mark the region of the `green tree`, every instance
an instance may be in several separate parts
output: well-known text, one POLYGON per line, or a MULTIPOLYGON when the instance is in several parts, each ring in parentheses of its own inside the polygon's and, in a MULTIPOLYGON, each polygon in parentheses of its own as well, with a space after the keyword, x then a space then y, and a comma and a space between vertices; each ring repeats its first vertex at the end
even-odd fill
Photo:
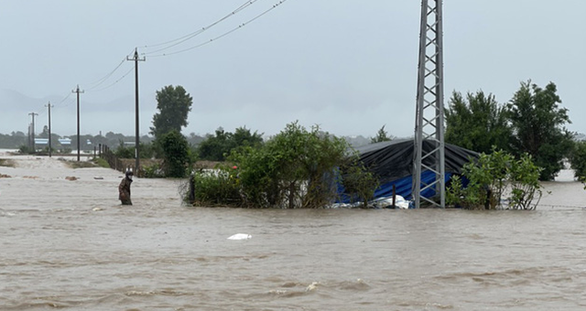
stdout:
POLYGON ((468 93, 465 99, 460 92, 453 92, 452 97, 449 102, 449 108, 445 110, 446 127, 445 136, 445 141, 474 151, 488 153, 492 151, 494 147, 501 150, 510 150, 510 141, 512 133, 508 122, 506 106, 499 106, 493 94, 485 95, 483 91, 478 91, 476 94, 468 93))
POLYGON ((224 131, 221 127, 216 130, 214 135, 208 134, 204 140, 199 145, 197 149, 199 158, 204 160, 217 161, 224 161, 225 157, 229 151, 229 141, 231 138, 232 134, 224 131))
POLYGON ((191 110, 192 102, 192 98, 181 85, 176 87, 169 85, 156 92, 157 108, 160 111, 153 116, 153 127, 150 128, 152 134, 157 138, 172 131, 181 132, 181 128, 187 125, 188 114, 191 110))
POLYGON ((231 148, 235 148, 243 146, 247 146, 256 147, 262 145, 263 141, 262 134, 260 134, 256 131, 253 133, 245 127, 236 128, 235 132, 230 136, 231 140, 231 148))
POLYGON ((513 129, 512 152, 518 157, 525 152, 533 157, 535 164, 543 169, 540 176, 540 180, 552 180, 563 167, 563 159, 568 156, 573 144, 572 135, 564 126, 571 122, 567 114, 568 109, 559 107, 561 100, 557 93, 557 89, 555 84, 551 82, 543 89, 529 81, 521 83, 521 87, 515 94, 508 106, 511 124, 513 129))
POLYGON ((188 144, 184 136, 177 131, 174 130, 163 135, 159 140, 163 154, 163 162, 162 167, 166 177, 171 177, 182 178, 186 176, 192 162, 188 144))
POLYGON ((234 149, 244 147, 258 147, 263 144, 262 134, 258 134, 256 131, 253 133, 245 127, 240 127, 236 129, 234 133, 224 131, 224 129, 220 127, 215 131, 215 135, 208 135, 205 140, 200 143, 198 147, 198 154, 199 158, 212 161, 224 161, 227 155, 234 149))
POLYGON ((385 126, 387 125, 383 125, 378 131, 376 136, 371 138, 371 143, 376 143, 380 142, 389 141, 393 140, 393 137, 388 135, 388 134, 385 130, 385 126))

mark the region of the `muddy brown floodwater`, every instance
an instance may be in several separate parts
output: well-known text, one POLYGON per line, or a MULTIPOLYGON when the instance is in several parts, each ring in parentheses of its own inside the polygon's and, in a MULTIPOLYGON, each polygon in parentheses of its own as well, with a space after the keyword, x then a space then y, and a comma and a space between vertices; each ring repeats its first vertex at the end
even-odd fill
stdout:
POLYGON ((582 310, 586 308, 586 231, 586 191, 565 172, 566 182, 543 183, 547 192, 537 210, 528 212, 504 211, 475 211, 429 209, 413 210, 261 210, 214 208, 191 208, 182 206, 178 193, 179 181, 136 178, 132 186, 133 206, 120 206, 117 187, 122 175, 116 171, 99 168, 71 169, 54 159, 1 155, 16 160, 17 168, 0 167, 0 174, 12 176, 0 179, 0 310, 414 310, 582 310), (251 234, 251 239, 234 241, 226 239, 236 233, 251 234))

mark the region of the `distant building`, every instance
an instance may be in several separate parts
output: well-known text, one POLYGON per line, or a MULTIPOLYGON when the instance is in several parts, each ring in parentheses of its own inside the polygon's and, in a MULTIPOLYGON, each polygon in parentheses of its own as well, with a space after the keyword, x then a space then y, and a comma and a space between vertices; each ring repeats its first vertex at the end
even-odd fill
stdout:
POLYGON ((71 139, 69 138, 65 138, 61 139, 58 139, 59 143, 63 146, 67 146, 71 145, 71 139))
POLYGON ((49 142, 48 138, 36 138, 34 139, 34 143, 37 147, 37 145, 41 146, 48 145, 48 140, 49 142))

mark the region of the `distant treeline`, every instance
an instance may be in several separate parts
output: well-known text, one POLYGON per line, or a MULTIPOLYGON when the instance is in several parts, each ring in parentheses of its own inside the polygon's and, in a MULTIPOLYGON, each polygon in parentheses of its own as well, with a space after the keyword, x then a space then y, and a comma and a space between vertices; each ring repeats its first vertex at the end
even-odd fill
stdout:
MULTIPOLYGON (((100 144, 106 145, 113 149, 116 148, 122 144, 129 145, 134 145, 135 141, 135 136, 128 136, 118 133, 109 132, 104 135, 80 135, 80 150, 92 150, 100 144)), ((5 149, 18 149, 22 146, 28 146, 30 137, 26 134, 20 131, 9 134, 0 134, 0 148, 5 149)), ((77 135, 62 135, 55 133, 51 133, 52 147, 57 150, 71 148, 76 148, 77 144, 77 135), (68 146, 61 146, 58 140, 63 138, 67 138, 71 139, 71 144, 68 146)), ((194 146, 198 145, 206 138, 192 133, 186 137, 188 143, 194 146)), ((145 135, 140 137, 140 141, 144 143, 152 143, 153 137, 145 135)), ((37 138, 48 138, 48 132, 45 127, 45 130, 37 135, 34 136, 37 138)))

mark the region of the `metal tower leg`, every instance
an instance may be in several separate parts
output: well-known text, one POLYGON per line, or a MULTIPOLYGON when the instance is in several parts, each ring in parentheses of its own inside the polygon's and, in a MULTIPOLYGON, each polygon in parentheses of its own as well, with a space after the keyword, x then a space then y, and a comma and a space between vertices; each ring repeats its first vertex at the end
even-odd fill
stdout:
POLYGON ((421 207, 423 200, 433 206, 445 208, 445 162, 443 84, 443 41, 442 12, 442 0, 422 0, 418 73, 414 157, 413 190, 413 198, 416 208, 421 207), (429 183, 422 183, 422 172, 432 172, 436 177, 429 183), (422 197, 421 193, 429 188, 435 191, 435 197, 431 198, 422 197))

